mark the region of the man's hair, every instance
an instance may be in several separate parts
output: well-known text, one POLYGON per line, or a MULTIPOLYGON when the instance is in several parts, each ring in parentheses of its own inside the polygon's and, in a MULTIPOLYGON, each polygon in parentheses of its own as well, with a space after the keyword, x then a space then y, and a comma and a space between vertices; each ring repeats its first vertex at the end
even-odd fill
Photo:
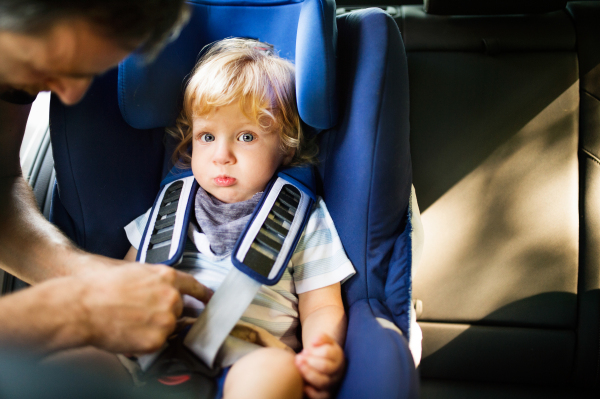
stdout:
POLYGON ((249 119, 266 131, 273 131, 279 134, 283 153, 294 150, 294 155, 288 166, 316 163, 317 147, 314 140, 308 140, 304 135, 296 103, 295 78, 294 64, 274 54, 271 45, 250 39, 230 38, 213 43, 205 48, 205 54, 200 58, 187 83, 184 94, 183 109, 174 127, 166 130, 180 142, 173 155, 173 162, 186 168, 191 162, 190 147, 193 137, 193 118, 207 115, 219 107, 225 106, 239 102, 240 110, 249 119))
POLYGON ((139 52, 150 58, 156 55, 173 34, 177 34, 180 29, 189 17, 189 7, 181 0, 0 0, 0 30, 26 34, 42 34, 56 23, 71 18, 83 18, 96 26, 101 34, 116 42, 120 46, 127 50, 133 50, 137 48, 139 52))

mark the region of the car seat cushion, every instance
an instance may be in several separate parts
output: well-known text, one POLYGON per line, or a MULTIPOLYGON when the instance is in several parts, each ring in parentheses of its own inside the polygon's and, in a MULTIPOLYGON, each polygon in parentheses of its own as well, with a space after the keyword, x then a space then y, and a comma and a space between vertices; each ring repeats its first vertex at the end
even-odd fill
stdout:
POLYGON ((119 65, 119 107, 126 122, 136 129, 148 129, 173 125, 179 113, 185 80, 195 64, 201 51, 207 44, 229 37, 244 37, 257 39, 274 45, 275 49, 280 56, 296 64, 297 97, 300 116, 308 125, 320 129, 331 128, 337 121, 337 106, 335 82, 335 48, 337 40, 337 32, 335 22, 335 3, 330 0, 283 0, 274 5, 257 0, 249 1, 229 1, 218 5, 207 1, 192 1, 192 13, 190 22, 181 32, 177 40, 168 45, 160 55, 149 65, 140 54, 133 54, 119 65))

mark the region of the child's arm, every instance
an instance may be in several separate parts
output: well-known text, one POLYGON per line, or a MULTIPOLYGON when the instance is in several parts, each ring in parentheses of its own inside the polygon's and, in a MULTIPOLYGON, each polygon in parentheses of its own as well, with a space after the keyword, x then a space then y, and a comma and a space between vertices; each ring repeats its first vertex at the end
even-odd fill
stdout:
POLYGON ((296 356, 296 363, 306 383, 305 394, 311 398, 329 398, 331 394, 343 376, 345 363, 342 346, 345 340, 347 322, 341 296, 340 282, 326 287, 304 293, 299 295, 299 310, 302 327, 302 339, 304 348, 302 352, 296 356))

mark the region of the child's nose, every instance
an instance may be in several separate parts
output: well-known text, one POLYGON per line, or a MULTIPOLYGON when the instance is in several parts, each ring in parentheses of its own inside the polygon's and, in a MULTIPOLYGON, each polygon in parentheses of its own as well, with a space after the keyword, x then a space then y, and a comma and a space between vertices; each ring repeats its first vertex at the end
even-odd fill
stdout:
POLYGON ((216 149, 213 160, 217 164, 230 164, 235 162, 235 157, 232 151, 231 144, 224 140, 217 144, 216 149))

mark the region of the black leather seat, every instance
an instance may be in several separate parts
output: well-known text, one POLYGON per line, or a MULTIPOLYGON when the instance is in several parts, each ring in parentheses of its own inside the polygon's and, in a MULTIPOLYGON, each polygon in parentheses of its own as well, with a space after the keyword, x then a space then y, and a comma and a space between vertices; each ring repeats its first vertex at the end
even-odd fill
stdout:
POLYGON ((580 389, 598 392, 600 373, 600 186, 600 2, 582 2, 565 5, 565 1, 515 0, 425 0, 425 6, 404 6, 399 22, 408 54, 411 108, 411 148, 416 188, 425 231, 423 259, 414 277, 413 293, 424 335, 421 368, 424 397, 576 397, 580 389))

